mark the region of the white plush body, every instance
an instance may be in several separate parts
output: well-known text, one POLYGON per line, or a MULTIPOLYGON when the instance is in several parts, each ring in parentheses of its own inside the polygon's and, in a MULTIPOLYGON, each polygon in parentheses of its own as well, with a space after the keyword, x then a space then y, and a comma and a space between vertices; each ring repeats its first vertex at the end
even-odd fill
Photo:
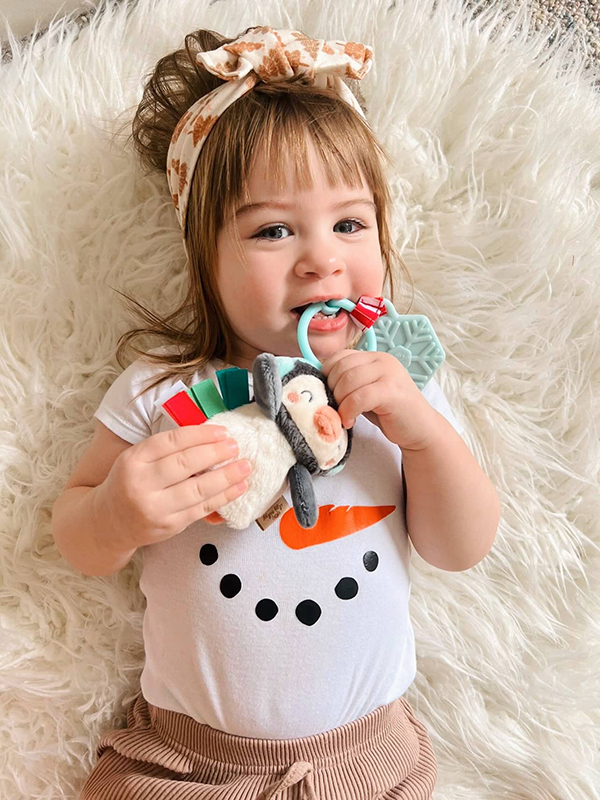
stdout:
POLYGON ((220 468, 225 464, 237 459, 248 459, 254 467, 247 480, 248 488, 244 494, 217 510, 226 524, 235 529, 245 529, 268 509, 286 487, 288 470, 296 463, 296 458, 289 444, 274 422, 267 418, 255 402, 212 416, 209 423, 226 427, 231 437, 235 439, 239 446, 239 454, 213 468, 220 468))
MULTIPOLYGON (((223 521, 233 529, 245 529, 271 506, 286 487, 289 469, 298 461, 295 454, 283 433, 256 401, 229 411, 222 412, 211 417, 209 423, 224 426, 239 445, 239 454, 210 469, 216 469, 236 459, 249 459, 253 468, 247 479, 248 488, 242 495, 219 509, 208 521, 216 523, 223 521)), ((311 374, 299 374, 284 384, 280 401, 307 444, 321 469, 331 469, 342 460, 348 445, 347 431, 343 428, 338 412, 329 405, 323 381, 311 374)))

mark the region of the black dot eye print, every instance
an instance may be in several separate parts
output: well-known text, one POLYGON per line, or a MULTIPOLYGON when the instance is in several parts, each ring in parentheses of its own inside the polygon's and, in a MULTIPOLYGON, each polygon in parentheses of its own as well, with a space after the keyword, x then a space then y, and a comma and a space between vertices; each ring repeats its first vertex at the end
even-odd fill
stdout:
MULTIPOLYGON (((322 614, 322 610, 318 603, 310 599, 305 599, 296 606, 295 613, 296 618, 303 624, 310 627, 318 621, 322 614)), ((342 600, 349 600, 357 597, 359 590, 359 584, 353 577, 344 577, 338 581, 334 590, 337 597, 342 600)), ((221 579, 219 587, 222 595, 229 599, 239 594, 242 588, 241 578, 232 573, 228 573, 221 579)), ((256 616, 262 621, 269 622, 277 616, 279 609, 275 601, 265 597, 257 603, 255 609, 256 616)), ((207 566, 212 566, 218 559, 218 552, 215 545, 207 543, 200 548, 199 556, 201 563, 207 566)), ((378 568, 379 558, 375 551, 367 551, 363 556, 363 565, 368 572, 373 572, 378 568)))

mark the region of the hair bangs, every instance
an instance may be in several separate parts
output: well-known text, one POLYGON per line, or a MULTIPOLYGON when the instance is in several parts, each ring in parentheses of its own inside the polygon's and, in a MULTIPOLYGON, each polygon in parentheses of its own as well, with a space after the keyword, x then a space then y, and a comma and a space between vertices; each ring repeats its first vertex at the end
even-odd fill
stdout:
MULTIPOLYGON (((294 188, 299 191, 312 189, 314 185, 309 163, 308 142, 312 142, 331 188, 343 186, 356 189, 365 184, 373 193, 379 225, 385 225, 386 208, 388 204, 387 187, 382 168, 386 156, 367 124, 353 109, 332 90, 317 90, 296 81, 283 87, 272 84, 261 84, 240 99, 223 114, 223 136, 216 136, 206 149, 213 152, 216 162, 210 171, 221 176, 220 187, 212 186, 210 192, 214 202, 217 191, 227 220, 231 222, 239 205, 250 202, 249 178, 258 154, 263 151, 273 181, 279 190, 286 190, 292 174, 294 188)), ((238 256, 244 261, 243 247, 235 224, 232 231, 238 256)))
POLYGON ((335 189, 343 185, 358 189, 365 181, 372 191, 376 191, 377 155, 373 149, 373 144, 363 121, 348 104, 330 91, 303 93, 300 86, 299 91, 281 90, 263 110, 262 118, 257 126, 260 130, 256 144, 262 141, 266 159, 272 170, 273 179, 279 189, 283 190, 287 185, 291 169, 297 190, 309 190, 313 188, 313 177, 310 171, 307 144, 311 141, 320 159, 330 186, 335 189))

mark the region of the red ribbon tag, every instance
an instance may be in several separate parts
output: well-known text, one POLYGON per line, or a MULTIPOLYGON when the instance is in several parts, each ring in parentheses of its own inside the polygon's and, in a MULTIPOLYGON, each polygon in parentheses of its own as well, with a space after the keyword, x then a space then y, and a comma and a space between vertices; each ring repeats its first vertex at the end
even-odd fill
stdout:
POLYGON ((363 332, 370 328, 380 317, 387 314, 387 310, 385 306, 383 297, 372 297, 363 295, 359 298, 353 311, 349 312, 349 316, 358 327, 363 332))

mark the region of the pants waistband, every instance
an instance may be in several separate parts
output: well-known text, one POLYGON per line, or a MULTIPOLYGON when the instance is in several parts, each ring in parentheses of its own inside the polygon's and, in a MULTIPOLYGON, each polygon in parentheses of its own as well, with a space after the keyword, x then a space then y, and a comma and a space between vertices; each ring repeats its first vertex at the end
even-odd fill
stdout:
POLYGON ((401 697, 389 704, 380 707, 353 722, 322 733, 306 737, 287 739, 271 739, 244 737, 227 733, 198 722, 191 717, 148 704, 148 708, 153 727, 165 737, 209 758, 223 763, 247 767, 264 768, 265 763, 311 762, 315 767, 328 761, 335 757, 338 762, 352 757, 361 750, 370 749, 380 741, 386 739, 392 729, 407 723, 405 708, 401 697))

